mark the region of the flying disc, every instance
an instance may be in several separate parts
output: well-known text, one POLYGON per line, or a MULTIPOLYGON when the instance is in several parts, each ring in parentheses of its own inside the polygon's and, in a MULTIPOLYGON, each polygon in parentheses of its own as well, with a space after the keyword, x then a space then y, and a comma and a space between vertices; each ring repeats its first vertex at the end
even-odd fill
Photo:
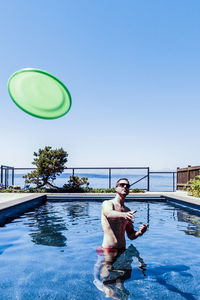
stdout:
POLYGON ((8 90, 11 97, 15 104, 21 109, 27 113, 33 116, 44 119, 53 119, 58 118, 66 114, 69 110, 71 106, 71 97, 69 92, 65 85, 58 79, 52 75, 44 71, 37 69, 23 69, 16 72, 9 78, 8 85, 8 90))

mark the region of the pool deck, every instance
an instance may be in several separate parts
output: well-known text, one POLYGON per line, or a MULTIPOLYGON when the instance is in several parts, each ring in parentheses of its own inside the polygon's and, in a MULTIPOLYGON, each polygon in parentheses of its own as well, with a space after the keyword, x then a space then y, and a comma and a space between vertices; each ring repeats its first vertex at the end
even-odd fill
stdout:
POLYGON ((34 193, 0 193, 0 213, 1 211, 1 210, 9 208, 23 203, 31 201, 38 198, 42 196, 44 196, 44 194, 34 193))
MULTIPOLYGON (((0 213, 6 209, 7 209, 32 202, 36 202, 37 199, 48 200, 50 201, 54 199, 59 200, 65 199, 73 201, 74 200, 78 200, 88 198, 92 200, 98 200, 102 201, 104 199, 111 199, 116 194, 112 193, 61 193, 63 194, 55 193, 0 193, 0 213)), ((187 195, 187 192, 179 191, 174 192, 156 192, 134 193, 130 193, 126 200, 156 200, 160 200, 165 199, 184 204, 189 205, 195 206, 195 207, 200 209, 200 198, 193 197, 187 195)))
POLYGON ((23 213, 40 205, 45 202, 46 198, 46 195, 42 194, 30 193, 0 193, 0 226, 4 226, 5 223, 9 223, 10 221, 18 216, 22 215, 23 213))

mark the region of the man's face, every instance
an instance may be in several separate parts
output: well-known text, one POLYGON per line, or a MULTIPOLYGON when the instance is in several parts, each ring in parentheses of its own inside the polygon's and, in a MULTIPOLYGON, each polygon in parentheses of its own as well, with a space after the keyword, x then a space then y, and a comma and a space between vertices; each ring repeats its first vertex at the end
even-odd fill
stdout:
POLYGON ((130 184, 129 183, 127 180, 120 180, 117 185, 115 189, 118 194, 123 195, 128 195, 129 193, 130 184))

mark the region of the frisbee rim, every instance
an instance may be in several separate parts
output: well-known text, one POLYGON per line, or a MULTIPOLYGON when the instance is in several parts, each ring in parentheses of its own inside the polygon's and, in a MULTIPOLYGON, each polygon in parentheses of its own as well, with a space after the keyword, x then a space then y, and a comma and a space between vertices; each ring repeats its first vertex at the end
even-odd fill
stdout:
POLYGON ((70 93, 66 86, 65 86, 61 80, 60 80, 55 76, 45 71, 40 69, 30 68, 25 68, 17 71, 11 75, 8 81, 8 91, 11 98, 16 105, 22 110, 32 116, 42 119, 56 119, 61 117, 68 113, 72 105, 72 101, 70 93), (29 111, 18 104, 12 95, 10 88, 11 82, 14 77, 18 74, 26 72, 30 72, 30 71, 43 74, 48 76, 50 77, 59 83, 64 89, 67 94, 69 101, 69 106, 67 110, 65 112, 60 114, 56 116, 51 117, 45 116, 40 116, 36 114, 29 111))

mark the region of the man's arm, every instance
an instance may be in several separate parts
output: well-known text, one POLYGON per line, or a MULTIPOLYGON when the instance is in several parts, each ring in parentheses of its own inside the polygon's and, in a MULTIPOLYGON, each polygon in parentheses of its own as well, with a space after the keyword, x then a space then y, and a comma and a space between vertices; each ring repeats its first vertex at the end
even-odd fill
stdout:
POLYGON ((144 234, 144 233, 147 229, 147 226, 144 224, 141 225, 139 230, 137 231, 135 231, 133 226, 131 222, 128 222, 127 226, 126 227, 126 231, 128 238, 132 240, 135 239, 144 234))
POLYGON ((136 211, 121 212, 114 210, 114 206, 112 202, 110 201, 104 201, 102 207, 103 214, 109 219, 110 218, 114 218, 112 219, 119 218, 123 218, 133 222, 133 215, 136 211))

